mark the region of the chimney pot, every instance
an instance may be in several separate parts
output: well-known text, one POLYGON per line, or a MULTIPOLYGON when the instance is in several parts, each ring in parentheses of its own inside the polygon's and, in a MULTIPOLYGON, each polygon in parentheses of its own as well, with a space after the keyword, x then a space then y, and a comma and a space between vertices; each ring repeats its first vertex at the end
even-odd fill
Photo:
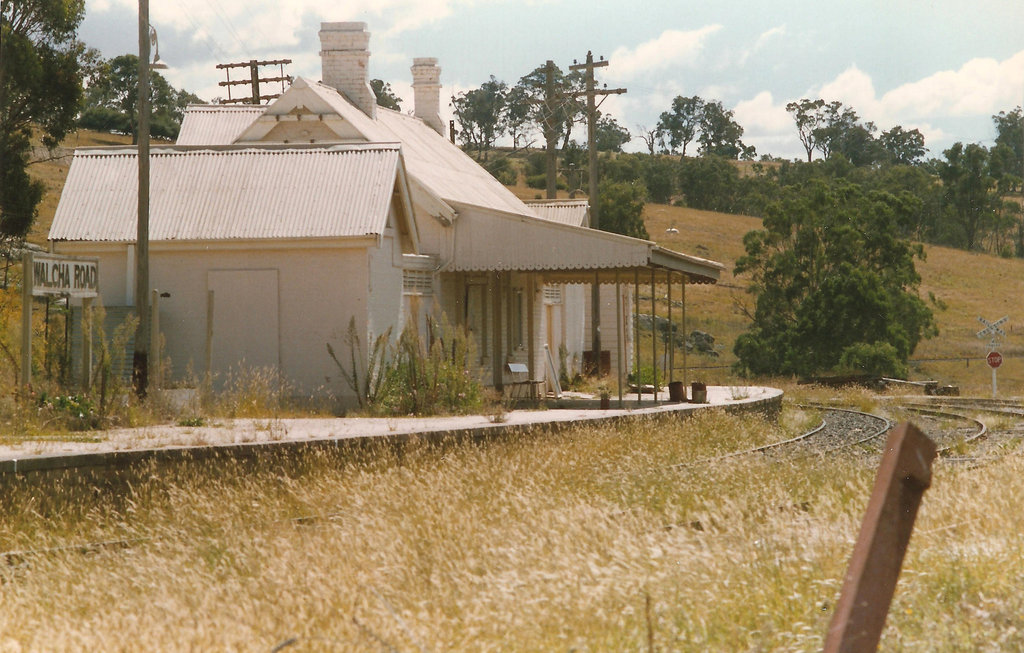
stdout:
POLYGON ((440 69, 437 64, 438 59, 430 57, 414 58, 411 70, 413 78, 414 102, 414 115, 440 134, 445 137, 445 126, 440 117, 440 69))
POLYGON ((376 119, 376 97, 369 83, 368 65, 370 54, 368 48, 370 36, 365 22, 322 22, 319 35, 321 43, 322 80, 325 85, 335 88, 371 118, 376 119))

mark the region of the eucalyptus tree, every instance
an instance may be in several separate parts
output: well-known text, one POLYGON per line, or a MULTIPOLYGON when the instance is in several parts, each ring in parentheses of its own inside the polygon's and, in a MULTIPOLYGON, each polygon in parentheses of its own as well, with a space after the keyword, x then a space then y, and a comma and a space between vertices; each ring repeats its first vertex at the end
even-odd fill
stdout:
POLYGON ((505 131, 504 115, 507 101, 508 87, 506 83, 496 79, 493 75, 478 88, 460 93, 452 98, 452 104, 455 116, 459 124, 458 136, 464 147, 475 151, 477 160, 486 161, 495 142, 505 131))
POLYGON ((746 277, 754 302, 749 330, 738 338, 734 347, 740 372, 757 375, 810 375, 824 372, 865 370, 888 375, 905 374, 908 358, 922 338, 936 334, 932 313, 917 292, 920 280, 913 260, 924 257, 923 248, 900 236, 897 225, 904 220, 899 214, 911 209, 905 199, 877 191, 867 192, 846 180, 813 179, 802 185, 783 188, 779 200, 767 207, 762 229, 748 232, 743 239, 746 254, 737 260, 735 274, 746 277))
POLYGON ((32 131, 37 129, 44 146, 54 148, 73 128, 81 97, 80 60, 86 48, 75 38, 85 10, 85 0, 4 0, 0 5, 0 237, 23 237, 31 227, 44 192, 43 182, 29 178, 27 171, 30 160, 32 131))
POLYGON ((681 159, 685 159, 688 144, 696 139, 703 120, 705 101, 698 96, 677 96, 672 102, 670 110, 662 113, 656 128, 658 132, 666 140, 670 152, 675 152, 681 147, 681 159))

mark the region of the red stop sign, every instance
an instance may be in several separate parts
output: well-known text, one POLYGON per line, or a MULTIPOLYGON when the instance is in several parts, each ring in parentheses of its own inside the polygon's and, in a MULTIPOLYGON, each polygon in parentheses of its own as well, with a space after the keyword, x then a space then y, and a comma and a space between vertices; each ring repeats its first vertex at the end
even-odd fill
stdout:
POLYGON ((1002 363, 1003 359, 1001 353, 994 351, 988 354, 986 359, 989 366, 994 369, 1000 367, 1002 363))

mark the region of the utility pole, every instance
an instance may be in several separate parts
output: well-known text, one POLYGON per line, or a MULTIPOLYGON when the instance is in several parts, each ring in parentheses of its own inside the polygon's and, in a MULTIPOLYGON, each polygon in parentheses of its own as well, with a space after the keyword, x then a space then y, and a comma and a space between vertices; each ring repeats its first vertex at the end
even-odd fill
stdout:
POLYGON ((149 0, 139 0, 138 32, 139 44, 138 90, 138 187, 135 294, 134 301, 138 321, 134 341, 132 381, 136 393, 141 397, 146 396, 148 381, 148 361, 150 333, 149 286, 149 241, 150 141, 150 85, 149 81, 150 49, 149 0))
POLYGON ((547 167, 546 172, 546 199, 556 199, 557 195, 557 134, 554 122, 554 115, 555 91, 554 76, 555 64, 550 59, 546 63, 545 112, 543 127, 546 144, 547 167))
MULTIPOLYGON (((587 99, 589 182, 588 196, 590 207, 590 228, 600 229, 600 220, 598 204, 598 167, 596 143, 596 127, 598 112, 597 96, 617 95, 627 93, 626 89, 596 89, 594 68, 609 66, 602 56, 598 62, 594 61, 592 52, 588 50, 586 63, 570 65, 570 70, 585 70, 585 91, 573 94, 574 96, 585 95, 587 99)), ((596 274, 591 293, 592 313, 591 327, 592 363, 594 374, 599 376, 601 347, 600 326, 600 288, 596 274)))

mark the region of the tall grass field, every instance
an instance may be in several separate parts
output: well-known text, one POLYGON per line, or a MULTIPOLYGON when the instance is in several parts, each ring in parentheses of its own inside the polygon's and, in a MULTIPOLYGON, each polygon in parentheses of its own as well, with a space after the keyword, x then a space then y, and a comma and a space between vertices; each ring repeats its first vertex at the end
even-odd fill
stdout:
MULTIPOLYGON (((878 449, 831 455, 756 455, 705 461, 724 453, 786 438, 813 424, 817 418, 787 407, 778 423, 712 412, 684 421, 661 419, 618 428, 577 429, 554 435, 518 435, 496 442, 264 457, 244 463, 198 462, 164 468, 144 467, 93 478, 0 478, 0 542, 4 551, 22 551, 0 563, 0 650, 605 651, 820 651, 874 477, 878 449)), ((938 463, 932 488, 926 493, 882 641, 883 651, 1020 650, 1024 645, 1024 514, 1019 507, 1024 464, 1018 454, 970 471, 938 463)))
MULTIPOLYGON (((817 424, 819 417, 795 404, 833 398, 831 391, 809 391, 784 380, 771 380, 787 389, 787 402, 778 421, 708 411, 683 421, 667 418, 541 434, 525 432, 484 443, 372 445, 359 449, 262 454, 250 460, 218 459, 83 473, 0 476, 0 651, 256 650, 281 651, 820 651, 881 457, 878 446, 849 451, 760 454, 717 459, 724 454, 794 437, 817 424)), ((1024 459, 1018 437, 986 463, 970 469, 939 460, 916 524, 880 647, 886 651, 1024 651, 1024 459)), ((934 309, 941 334, 914 353, 913 378, 958 385, 964 394, 988 396, 992 384, 977 319, 1011 316, 999 376, 1000 396, 1020 395, 1024 379, 1017 299, 1024 290, 1024 262, 928 246, 920 293, 934 309)), ((666 247, 725 263, 720 284, 687 288, 687 327, 713 334, 718 356, 688 356, 688 380, 744 386, 731 372, 733 342, 746 327, 750 299, 731 272, 745 232, 760 227, 759 219, 649 204, 644 215, 651 238, 666 247)), ((32 166, 52 189, 31 240, 43 242, 67 164, 59 161, 32 166)), ((664 288, 641 290, 642 310, 668 314, 664 288)), ((874 396, 845 390, 841 403, 875 410, 874 396)), ((86 133, 79 144, 99 143, 86 133)))

